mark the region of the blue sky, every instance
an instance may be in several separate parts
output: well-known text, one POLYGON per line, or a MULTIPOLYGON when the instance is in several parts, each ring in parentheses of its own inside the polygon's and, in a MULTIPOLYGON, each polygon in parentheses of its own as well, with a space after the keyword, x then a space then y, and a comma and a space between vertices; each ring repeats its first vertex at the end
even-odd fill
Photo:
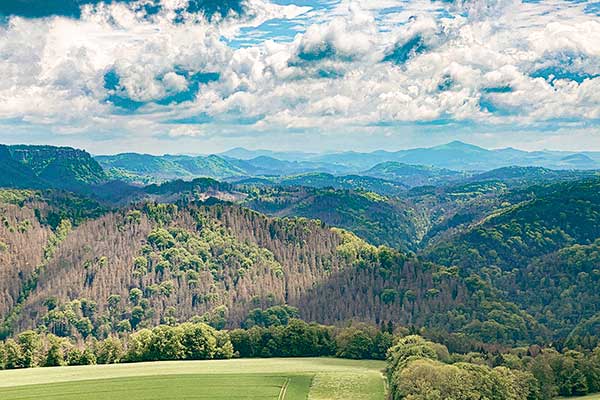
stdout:
POLYGON ((83 147, 97 154, 130 151, 154 153, 209 153, 236 147, 315 151, 395 149, 438 144, 457 139, 493 148, 512 146, 527 149, 600 150, 600 2, 580 0, 528 1, 502 0, 297 0, 111 0, 68 0, 57 2, 18 0, 0 4, 0 143, 47 143, 83 147))

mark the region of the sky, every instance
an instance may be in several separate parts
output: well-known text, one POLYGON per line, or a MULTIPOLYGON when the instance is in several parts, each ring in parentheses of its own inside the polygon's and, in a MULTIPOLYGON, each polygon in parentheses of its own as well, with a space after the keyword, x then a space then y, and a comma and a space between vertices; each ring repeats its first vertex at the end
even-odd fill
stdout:
POLYGON ((353 151, 392 150, 433 145, 459 140, 490 148, 515 147, 525 149, 600 150, 600 3, 596 0, 413 0, 110 0, 0 0, 0 142, 67 145, 86 149, 96 154, 131 151, 150 153, 210 153, 237 147, 311 151, 353 151))

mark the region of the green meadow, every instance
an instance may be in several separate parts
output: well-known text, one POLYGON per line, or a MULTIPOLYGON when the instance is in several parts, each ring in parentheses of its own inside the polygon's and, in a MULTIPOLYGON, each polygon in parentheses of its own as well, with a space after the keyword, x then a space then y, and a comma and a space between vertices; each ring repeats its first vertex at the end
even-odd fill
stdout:
POLYGON ((384 362, 343 360, 324 358, 304 358, 300 359, 243 359, 231 360, 166 362, 69 367, 0 371, 0 398, 4 400, 33 399, 97 400, 114 398, 131 400, 164 399, 248 399, 301 400, 305 399, 324 400, 383 400, 385 396, 384 380, 381 371, 384 367, 384 362))

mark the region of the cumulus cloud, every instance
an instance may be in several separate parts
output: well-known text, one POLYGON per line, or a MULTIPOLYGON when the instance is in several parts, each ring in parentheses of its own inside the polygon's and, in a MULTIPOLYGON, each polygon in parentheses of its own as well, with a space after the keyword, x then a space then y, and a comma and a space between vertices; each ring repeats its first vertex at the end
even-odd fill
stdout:
POLYGON ((383 61, 396 63, 401 65, 417 55, 434 49, 442 43, 444 39, 444 33, 442 29, 433 17, 411 17, 407 25, 401 28, 398 37, 393 45, 386 49, 383 61))
POLYGON ((326 59, 335 59, 347 61, 363 58, 371 53, 376 43, 373 39, 378 34, 374 19, 371 15, 354 6, 349 8, 350 14, 347 18, 339 17, 328 23, 310 26, 304 34, 299 36, 293 45, 294 61, 299 64, 305 62, 320 61, 326 59))
POLYGON ((183 0, 141 0, 132 2, 118 1, 85 5, 77 19, 58 16, 36 19, 12 16, 0 31, 0 117, 66 134, 117 130, 170 137, 198 137, 284 129, 322 132, 335 126, 337 131, 362 129, 369 133, 375 126, 443 121, 533 128, 548 121, 575 120, 586 126, 600 117, 600 22, 578 2, 524 3, 515 0, 405 1, 340 0, 327 7, 312 11, 305 7, 275 5, 265 0, 225 3, 208 17, 206 2, 183 0), (270 39, 237 49, 231 41, 248 35, 269 21, 290 21, 289 40, 282 40, 280 31, 270 39), (299 20, 306 29, 297 32, 299 20))

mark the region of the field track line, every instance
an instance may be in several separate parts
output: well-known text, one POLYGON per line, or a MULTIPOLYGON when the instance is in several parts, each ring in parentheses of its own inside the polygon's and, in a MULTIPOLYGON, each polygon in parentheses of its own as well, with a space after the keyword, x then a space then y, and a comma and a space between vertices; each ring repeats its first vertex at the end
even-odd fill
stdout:
POLYGON ((284 400, 290 380, 291 379, 287 378, 282 387, 279 394, 278 399, 279 400, 284 400))

